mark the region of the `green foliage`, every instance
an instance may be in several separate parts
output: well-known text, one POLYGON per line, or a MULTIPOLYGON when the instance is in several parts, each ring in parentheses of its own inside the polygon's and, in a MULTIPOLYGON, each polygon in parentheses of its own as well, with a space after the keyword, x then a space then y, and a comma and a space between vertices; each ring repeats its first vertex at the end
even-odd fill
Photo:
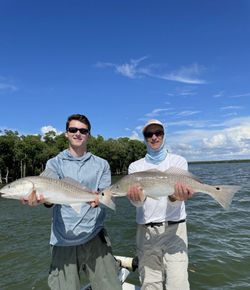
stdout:
MULTIPOLYGON (((68 147, 68 143, 64 134, 56 135, 53 131, 46 133, 44 137, 40 135, 32 135, 20 136, 17 131, 6 130, 0 133, 0 182, 7 182, 26 176, 39 174, 44 170, 47 160, 55 156, 68 147)), ((111 139, 105 140, 102 136, 98 135, 97 137, 91 137, 88 143, 88 150, 94 154, 103 158, 109 162, 111 168, 112 174, 116 174, 127 173, 127 169, 130 163, 143 157, 146 152, 146 147, 141 141, 125 138, 111 139)))

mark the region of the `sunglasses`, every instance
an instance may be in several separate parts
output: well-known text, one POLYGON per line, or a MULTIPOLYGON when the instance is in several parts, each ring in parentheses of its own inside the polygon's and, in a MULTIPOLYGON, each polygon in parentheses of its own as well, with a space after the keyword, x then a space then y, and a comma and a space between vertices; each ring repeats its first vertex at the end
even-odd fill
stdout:
POLYGON ((162 130, 156 130, 158 131, 151 132, 147 131, 149 132, 144 132, 144 137, 147 138, 152 138, 154 134, 156 137, 159 137, 164 135, 164 131, 162 130))
POLYGON ((85 135, 89 134, 89 130, 85 128, 70 127, 67 129, 68 132, 73 133, 77 133, 78 130, 81 134, 85 135))

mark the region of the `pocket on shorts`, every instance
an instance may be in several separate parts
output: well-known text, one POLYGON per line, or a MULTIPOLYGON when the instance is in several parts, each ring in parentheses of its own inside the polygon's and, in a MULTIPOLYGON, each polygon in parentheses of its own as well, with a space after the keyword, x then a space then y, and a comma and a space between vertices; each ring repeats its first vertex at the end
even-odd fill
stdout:
POLYGON ((59 270, 57 269, 51 269, 48 277, 48 285, 51 289, 55 290, 56 289, 60 289, 59 276, 59 270))

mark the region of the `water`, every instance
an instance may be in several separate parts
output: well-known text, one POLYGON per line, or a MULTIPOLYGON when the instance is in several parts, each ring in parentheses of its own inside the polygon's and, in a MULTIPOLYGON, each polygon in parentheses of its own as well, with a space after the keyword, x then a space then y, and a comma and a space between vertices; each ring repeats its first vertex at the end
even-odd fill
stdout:
MULTIPOLYGON (((250 163, 225 163, 223 164, 202 164, 190 165, 190 171, 200 177, 204 182, 212 184, 234 184, 243 186, 242 190, 236 194, 229 210, 225 211, 209 196, 202 194, 197 195, 187 202, 189 247, 189 276, 192 290, 250 290, 250 220, 249 216, 250 200, 250 163)), ((50 249, 48 244, 50 231, 51 210, 41 206, 34 208, 20 205, 18 201, 4 199, 0 199, 0 290, 27 290, 32 289, 47 290, 47 278, 50 261, 50 249)), ((135 253, 135 209, 124 197, 117 200, 117 209, 115 213, 108 210, 106 225, 112 240, 114 254, 133 257, 135 253)), ((138 272, 130 274, 128 281, 132 283, 138 283, 138 272)))

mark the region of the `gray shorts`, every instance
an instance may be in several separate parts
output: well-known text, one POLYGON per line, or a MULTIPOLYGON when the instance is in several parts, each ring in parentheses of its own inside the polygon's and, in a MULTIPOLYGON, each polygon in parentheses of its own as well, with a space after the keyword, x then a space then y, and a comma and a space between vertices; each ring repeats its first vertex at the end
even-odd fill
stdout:
POLYGON ((102 230, 97 236, 85 244, 77 246, 53 246, 52 251, 52 259, 49 277, 48 278, 48 284, 51 290, 78 290, 81 288, 80 281, 80 271, 83 270, 90 282, 93 290, 121 290, 122 288, 121 284, 118 278, 118 267, 112 254, 112 252, 110 240, 105 230, 102 230))

